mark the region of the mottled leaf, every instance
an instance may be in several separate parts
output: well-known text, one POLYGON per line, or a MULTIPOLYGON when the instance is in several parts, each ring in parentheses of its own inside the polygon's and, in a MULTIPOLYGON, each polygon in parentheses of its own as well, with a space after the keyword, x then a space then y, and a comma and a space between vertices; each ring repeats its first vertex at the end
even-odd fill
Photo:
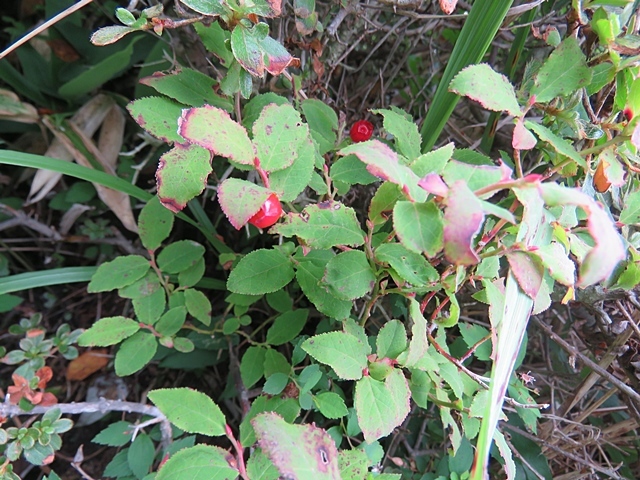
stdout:
POLYGON ((467 67, 460 71, 453 79, 449 86, 449 90, 457 94, 466 96, 478 102, 485 108, 494 111, 504 111, 514 116, 521 116, 521 110, 517 100, 513 86, 505 76, 496 72, 488 64, 479 64, 467 67))
POLYGON ((257 436, 259 445, 279 471, 282 477, 293 480, 341 480, 338 465, 338 454, 334 441, 326 431, 314 425, 291 425, 278 415, 270 412, 257 415, 251 422, 257 436))

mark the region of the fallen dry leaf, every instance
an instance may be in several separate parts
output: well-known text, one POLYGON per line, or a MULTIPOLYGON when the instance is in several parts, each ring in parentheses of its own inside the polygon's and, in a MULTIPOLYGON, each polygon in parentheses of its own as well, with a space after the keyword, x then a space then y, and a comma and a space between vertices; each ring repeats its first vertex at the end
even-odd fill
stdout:
POLYGON ((85 352, 69 363, 66 374, 66 378, 71 381, 81 381, 87 378, 94 373, 105 367, 109 361, 110 358, 107 354, 107 349, 94 349, 85 352))

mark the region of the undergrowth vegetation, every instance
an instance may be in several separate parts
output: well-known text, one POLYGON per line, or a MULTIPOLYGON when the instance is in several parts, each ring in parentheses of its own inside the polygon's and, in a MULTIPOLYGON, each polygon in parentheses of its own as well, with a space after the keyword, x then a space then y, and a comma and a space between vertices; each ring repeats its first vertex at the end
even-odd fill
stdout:
POLYGON ((0 394, 0 480, 38 478, 146 480, 257 479, 429 480, 639 478, 640 328, 635 288, 640 281, 640 182, 640 41, 636 0, 454 1, 177 0, 173 2, 44 0, 24 3, 2 19, 7 50, 0 54, 0 394), (28 33, 43 18, 51 21, 28 33))

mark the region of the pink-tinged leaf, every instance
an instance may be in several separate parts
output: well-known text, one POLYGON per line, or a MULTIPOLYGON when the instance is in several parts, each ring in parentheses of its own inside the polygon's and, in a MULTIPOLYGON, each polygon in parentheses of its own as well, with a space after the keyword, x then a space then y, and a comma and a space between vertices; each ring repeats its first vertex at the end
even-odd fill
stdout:
POLYGON ((410 168, 400 163, 397 155, 393 150, 383 143, 377 140, 371 140, 354 144, 342 149, 337 154, 342 155, 355 154, 361 161, 367 165, 367 170, 373 175, 396 184, 400 186, 403 192, 411 201, 424 202, 427 196, 426 191, 419 187, 418 183, 420 179, 410 168))
POLYGON ((614 147, 603 150, 600 154, 599 157, 603 163, 604 169, 604 174, 610 184, 620 187, 625 184, 625 170, 616 155, 614 147))
POLYGON ((455 10, 457 3, 458 0, 439 0, 440 7, 443 12, 448 15, 450 15, 455 10))
POLYGON ((637 148, 640 148, 640 122, 637 122, 634 128, 632 133, 631 140, 632 144, 637 148))
POLYGON ((442 197, 446 197, 448 193, 448 188, 442 179, 441 176, 435 173, 430 173, 418 182, 418 185, 426 191, 431 194, 442 197))
POLYGON ((184 138, 178 134, 178 119, 182 112, 182 106, 170 99, 163 97, 144 97, 131 102, 127 107, 127 109, 134 120, 144 129, 156 138, 168 143, 184 143, 184 138))
POLYGON ((208 176, 211 172, 211 153, 205 149, 193 144, 184 145, 176 144, 173 149, 164 154, 160 159, 156 175, 158 197, 164 206, 175 213, 179 212, 185 207, 186 203, 201 193, 206 185, 208 176))
POLYGON ((459 95, 466 96, 478 102, 485 108, 494 111, 504 111, 514 116, 520 116, 522 113, 516 97, 514 87, 505 76, 496 72, 488 64, 480 64, 467 67, 460 71, 451 82, 449 90, 459 95))
POLYGON ((253 137, 256 153, 262 169, 268 172, 280 171, 292 165, 303 150, 302 142, 309 141, 309 131, 307 125, 303 124, 299 112, 289 104, 278 105, 270 104, 265 107, 253 125, 253 137))
POLYGON ((535 137, 524 125, 522 119, 518 118, 515 123, 515 127, 513 132, 512 143, 512 147, 517 150, 529 150, 533 149, 536 145, 537 141, 535 137))
POLYGON ((444 252, 447 260, 457 265, 475 265, 480 261, 473 248, 474 239, 480 230, 485 216, 482 203, 469 188, 465 181, 457 181, 451 186, 446 201, 446 208, 444 216, 444 252))
POLYGON ((580 190, 549 183, 539 185, 540 190, 545 202, 550 206, 559 205, 575 205, 581 207, 587 214, 587 225, 589 233, 595 242, 595 246, 588 253, 580 265, 578 287, 585 287, 607 279, 616 267, 626 256, 624 244, 612 220, 602 206, 580 190))
POLYGON ((259 23, 248 28, 241 24, 239 24, 233 29, 230 40, 232 51, 240 65, 253 76, 262 77, 266 71, 274 75, 279 75, 288 66, 292 63, 294 59, 282 45, 268 36, 269 27, 264 23, 259 23))
POLYGON ((182 114, 178 121, 178 133, 191 142, 207 149, 216 155, 223 156, 243 165, 253 165, 255 155, 253 146, 244 127, 232 120, 229 114, 225 110, 206 105, 202 107, 182 110, 182 114))
POLYGON ((222 209, 232 225, 237 229, 242 228, 254 214, 256 214, 272 192, 265 188, 244 180, 233 178, 229 178, 222 182, 218 188, 218 199, 222 209))
POLYGON ((274 412, 266 412, 256 416, 251 422, 260 446, 281 474, 281 478, 300 480, 307 479, 330 480, 341 480, 338 462, 338 454, 335 443, 327 432, 314 425, 291 425, 274 412))
POLYGON ((285 48, 284 46, 274 39, 268 36, 261 42, 261 49, 266 60, 265 65, 265 70, 275 76, 280 75, 294 60, 294 59, 285 48))
POLYGON ((518 284, 524 293, 534 301, 541 286, 544 274, 544 269, 539 259, 526 252, 520 251, 516 251, 507 254, 507 259, 510 266, 511 272, 517 280, 518 284))

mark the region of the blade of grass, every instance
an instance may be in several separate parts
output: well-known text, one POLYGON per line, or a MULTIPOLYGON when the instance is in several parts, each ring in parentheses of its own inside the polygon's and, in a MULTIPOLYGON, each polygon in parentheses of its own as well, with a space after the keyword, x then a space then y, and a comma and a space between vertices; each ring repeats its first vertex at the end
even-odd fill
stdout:
POLYGON ((88 282, 98 267, 94 266, 86 267, 69 267, 18 274, 0 278, 0 294, 10 293, 35 288, 54 285, 84 282, 88 282))
MULTIPOLYGON (((0 164, 13 165, 31 168, 52 170, 67 175, 111 188, 125 193, 139 200, 147 202, 153 195, 125 180, 94 169, 87 168, 77 164, 47 157, 9 150, 0 150, 0 164)), ((180 212, 177 217, 197 228, 205 237, 218 253, 233 253, 232 249, 226 245, 219 239, 211 221, 205 226, 180 212)))
MULTIPOLYGON (((495 329, 496 340, 494 346, 492 371, 489 392, 489 400, 485 409, 477 442, 476 449, 470 480, 483 480, 488 479, 489 454, 509 382, 534 304, 534 300, 524 293, 510 269, 507 275, 505 290, 502 305, 492 305, 494 312, 490 311, 492 328, 495 329)), ((522 189, 517 196, 524 205, 524 212, 516 240, 524 246, 531 247, 549 244, 551 232, 544 210, 544 203, 538 193, 531 189, 522 189)))
POLYGON ((455 75, 466 66, 480 62, 482 59, 509 10, 513 0, 476 0, 473 5, 457 40, 438 87, 421 129, 422 143, 423 152, 428 152, 435 144, 440 134, 460 97, 448 91, 449 84, 455 75))

